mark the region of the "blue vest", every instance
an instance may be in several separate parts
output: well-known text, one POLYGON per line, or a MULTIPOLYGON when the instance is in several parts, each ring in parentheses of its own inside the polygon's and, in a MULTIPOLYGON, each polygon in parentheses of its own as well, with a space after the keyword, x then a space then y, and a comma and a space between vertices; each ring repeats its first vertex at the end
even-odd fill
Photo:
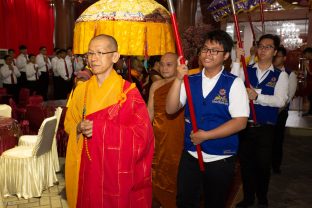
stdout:
MULTIPOLYGON (((248 74, 252 87, 255 88, 261 89, 261 94, 266 95, 274 95, 274 90, 281 71, 275 68, 274 67, 274 72, 270 71, 268 73, 267 77, 260 83, 258 83, 258 79, 256 74, 257 68, 252 65, 251 65, 249 66, 248 67, 248 74)), ((277 120, 278 112, 278 108, 276 107, 267 106, 263 106, 259 104, 255 104, 255 109, 257 121, 257 123, 262 124, 275 124, 277 120)))
MULTIPOLYGON (((224 69, 221 75, 216 84, 212 90, 205 99, 203 96, 202 87, 202 73, 197 74, 189 77, 190 87, 191 89, 198 129, 206 130, 211 130, 232 119, 228 109, 229 105, 229 92, 232 85, 236 77, 228 72, 227 73, 224 69)), ((216 139, 208 140, 202 143, 201 144, 202 151, 208 154, 219 155, 232 155, 237 152, 238 144, 238 136, 235 134, 230 136, 216 139)), ((196 151, 196 148, 193 144, 190 139, 190 135, 192 128, 188 103, 186 103, 185 112, 185 137, 184 146, 186 150, 191 151, 196 151)))

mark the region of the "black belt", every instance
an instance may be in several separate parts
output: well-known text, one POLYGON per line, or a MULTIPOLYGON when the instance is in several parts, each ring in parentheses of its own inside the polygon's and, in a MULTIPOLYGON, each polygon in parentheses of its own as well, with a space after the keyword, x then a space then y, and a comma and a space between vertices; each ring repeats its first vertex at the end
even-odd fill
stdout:
POLYGON ((247 127, 255 128, 258 127, 263 127, 268 126, 266 127, 273 126, 273 124, 262 124, 251 122, 247 122, 247 127))

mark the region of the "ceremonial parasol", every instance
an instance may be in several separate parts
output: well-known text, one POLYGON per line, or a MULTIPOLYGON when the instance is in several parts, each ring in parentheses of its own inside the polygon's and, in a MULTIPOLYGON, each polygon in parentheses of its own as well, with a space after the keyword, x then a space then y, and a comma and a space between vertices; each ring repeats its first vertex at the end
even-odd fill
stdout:
MULTIPOLYGON (((262 25, 262 32, 264 33, 265 29, 264 28, 264 20, 263 5, 266 4, 271 4, 276 0, 234 0, 233 3, 235 9, 235 13, 243 12, 241 11, 247 12, 249 21, 253 35, 254 41, 255 39, 255 35, 252 24, 251 18, 249 13, 253 10, 259 6, 260 8, 261 19, 262 25)), ((208 10, 216 21, 218 22, 219 21, 224 17, 230 14, 235 14, 233 13, 232 4, 227 0, 215 0, 209 5, 208 10)))
POLYGON ((167 52, 175 52, 175 46, 170 21, 170 14, 163 6, 152 0, 100 0, 86 9, 76 21, 74 32, 74 40, 73 49, 75 54, 83 54, 87 52, 90 40, 95 36, 101 34, 105 34, 113 36, 117 40, 119 47, 119 52, 121 55, 144 56, 161 55, 167 52))

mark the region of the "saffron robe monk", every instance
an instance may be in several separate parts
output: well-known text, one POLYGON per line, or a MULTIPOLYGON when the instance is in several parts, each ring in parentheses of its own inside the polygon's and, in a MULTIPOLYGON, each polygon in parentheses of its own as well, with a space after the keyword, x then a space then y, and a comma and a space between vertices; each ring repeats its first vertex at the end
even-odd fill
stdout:
POLYGON ((153 124, 153 128, 155 136, 155 149, 152 172, 153 174, 153 207, 159 207, 160 205, 164 208, 176 208, 176 186, 178 166, 183 147, 183 139, 182 141, 184 130, 184 114, 183 109, 175 114, 173 115, 168 115, 165 111, 166 97, 176 75, 177 59, 177 55, 173 53, 167 53, 161 57, 160 64, 160 72, 164 79, 156 81, 151 86, 148 104, 148 107, 150 118, 153 124))
POLYGON ((89 80, 76 87, 65 118, 65 128, 69 136, 66 159, 65 173, 66 191, 69 207, 125 208, 129 207, 150 208, 152 199, 151 167, 154 145, 154 138, 152 129, 145 104, 135 85, 127 82, 113 70, 113 64, 117 62, 119 57, 117 42, 113 37, 106 35, 100 35, 95 37, 89 42, 88 61, 94 74, 89 80))

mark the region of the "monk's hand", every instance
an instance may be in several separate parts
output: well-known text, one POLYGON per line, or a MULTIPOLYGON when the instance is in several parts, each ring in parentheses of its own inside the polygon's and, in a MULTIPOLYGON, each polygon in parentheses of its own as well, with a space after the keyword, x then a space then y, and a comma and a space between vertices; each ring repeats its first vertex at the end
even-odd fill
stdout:
POLYGON ((258 96, 258 93, 252 88, 246 88, 248 96, 249 99, 252 100, 256 100, 258 96))
POLYGON ((82 134, 87 137, 91 137, 92 136, 93 128, 93 121, 88 120, 84 120, 80 122, 77 127, 77 132, 82 134))
POLYGON ((187 66, 188 62, 187 60, 185 64, 180 64, 180 59, 181 61, 182 57, 181 55, 177 60, 177 77, 175 77, 179 80, 183 80, 183 77, 188 74, 188 68, 187 66))
POLYGON ((207 136, 207 132, 203 130, 199 130, 195 133, 192 131, 190 135, 191 140, 194 145, 200 144, 204 141, 206 140, 207 136))

